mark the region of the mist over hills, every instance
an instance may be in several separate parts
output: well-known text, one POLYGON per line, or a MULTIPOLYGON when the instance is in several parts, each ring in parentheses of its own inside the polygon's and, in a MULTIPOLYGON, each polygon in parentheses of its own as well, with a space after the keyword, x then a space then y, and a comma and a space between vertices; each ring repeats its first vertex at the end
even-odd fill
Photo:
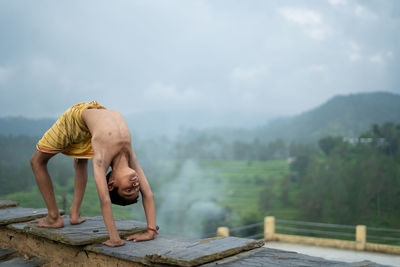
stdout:
MULTIPOLYGON (((335 96, 318 107, 295 116, 274 119, 268 118, 260 118, 250 119, 248 115, 222 113, 214 114, 199 111, 187 112, 154 112, 125 116, 134 137, 141 139, 156 138, 162 136, 185 138, 204 134, 220 136, 228 140, 252 140, 256 138, 265 143, 280 138, 288 141, 315 142, 322 137, 329 135, 338 136, 356 137, 361 133, 369 129, 372 124, 382 124, 386 122, 400 123, 400 95, 386 92, 377 92, 375 93, 364 93, 335 96), (229 124, 229 121, 236 121, 236 124, 229 124)), ((30 119, 22 117, 2 117, 0 121, 0 135, 23 135, 40 137, 55 122, 56 118, 30 119)))
POLYGON ((174 137, 186 131, 193 129, 197 131, 215 132, 217 133, 222 131, 227 132, 231 131, 234 129, 253 129, 260 125, 264 125, 276 117, 254 116, 237 112, 225 112, 227 111, 214 112, 202 110, 189 110, 187 111, 159 111, 145 112, 127 115, 125 118, 134 136, 138 136, 141 138, 151 138, 163 136, 174 137))
POLYGON ((56 118, 51 118, 33 119, 22 117, 0 117, 0 135, 23 135, 35 137, 41 137, 53 124, 56 120, 56 118))
POLYGON ((377 92, 375 93, 363 93, 347 95, 341 95, 333 97, 325 103, 316 108, 293 117, 276 119, 265 126, 256 130, 256 137, 263 141, 270 141, 277 138, 281 138, 285 140, 291 140, 307 142, 316 142, 321 138, 329 135, 336 136, 357 137, 363 132, 369 129, 372 124, 382 124, 387 122, 400 123, 400 95, 384 92, 377 92))

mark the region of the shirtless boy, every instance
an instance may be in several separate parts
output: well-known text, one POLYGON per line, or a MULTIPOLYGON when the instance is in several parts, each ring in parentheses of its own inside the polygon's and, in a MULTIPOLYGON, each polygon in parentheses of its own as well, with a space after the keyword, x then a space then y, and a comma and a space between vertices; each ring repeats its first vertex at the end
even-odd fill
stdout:
POLYGON ((59 228, 64 226, 64 222, 59 213, 50 176, 47 170, 47 164, 50 158, 59 152, 75 158, 74 163, 75 172, 74 195, 73 203, 70 209, 70 224, 78 224, 84 222, 84 218, 80 217, 80 211, 87 180, 88 159, 93 158, 94 177, 104 222, 109 234, 109 240, 102 243, 108 246, 122 246, 125 241, 120 239, 113 219, 111 203, 124 205, 136 202, 140 190, 148 227, 146 233, 129 236, 126 240, 142 241, 154 239, 157 234, 156 227, 156 218, 153 194, 142 169, 136 160, 136 156, 132 148, 130 132, 125 121, 119 112, 108 110, 94 101, 89 103, 79 103, 68 109, 46 133, 37 145, 37 149, 31 159, 31 165, 39 188, 48 210, 48 215, 39 221, 38 226, 42 227, 59 228), (106 172, 111 165, 112 171, 106 180, 106 172))

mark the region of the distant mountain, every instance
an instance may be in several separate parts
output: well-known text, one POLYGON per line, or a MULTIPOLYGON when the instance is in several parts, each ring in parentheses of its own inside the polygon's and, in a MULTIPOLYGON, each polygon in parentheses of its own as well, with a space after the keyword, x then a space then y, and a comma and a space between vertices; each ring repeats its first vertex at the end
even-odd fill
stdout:
MULTIPOLYGON (((271 118, 249 118, 249 115, 228 113, 209 113, 202 111, 149 112, 129 115, 125 117, 134 137, 139 139, 156 138, 163 136, 176 136, 180 139, 194 138, 199 135, 220 136, 226 141, 241 140, 250 142, 256 137, 261 141, 268 142, 280 138, 288 141, 293 140, 304 142, 315 142, 326 135, 335 136, 357 137, 361 133, 369 129, 372 124, 382 124, 386 122, 400 123, 400 95, 386 92, 379 92, 375 93, 362 93, 334 97, 318 107, 296 116, 271 120, 271 118), (265 125, 256 129, 256 125, 265 125)), ((29 119, 21 117, 6 117, 0 119, 0 135, 24 135, 40 137, 48 129, 52 126, 56 119, 29 119)))
POLYGON ((41 119, 32 119, 21 117, 4 117, 0 119, 0 135, 24 135, 31 136, 40 137, 52 126, 56 119, 45 118, 41 119))
MULTIPOLYGON (((174 137, 185 131, 194 129, 200 133, 204 128, 206 132, 218 134, 223 129, 232 138, 236 139, 243 135, 243 130, 232 131, 232 129, 252 129, 258 125, 264 125, 268 120, 264 117, 260 116, 249 121, 249 115, 237 114, 223 112, 215 113, 194 110, 190 111, 156 111, 125 115, 124 116, 131 131, 133 136, 140 139, 157 138, 163 136, 174 137), (231 135, 235 132, 234 136, 231 135)), ((29 136, 40 137, 53 125, 57 118, 32 119, 23 117, 0 117, 0 135, 25 135, 29 136)))
POLYGON ((356 137, 361 133, 369 129, 372 124, 382 124, 386 122, 400 123, 400 95, 386 92, 377 92, 375 93, 364 93, 333 97, 325 103, 318 107, 294 117, 277 119, 262 127, 256 131, 256 135, 259 139, 267 142, 277 138, 281 138, 285 140, 293 140, 309 142, 314 142, 327 135, 334 136, 356 137))
POLYGON ((252 115, 247 114, 222 111, 218 112, 214 112, 203 110, 184 110, 182 111, 155 111, 132 114, 125 116, 126 121, 134 136, 138 136, 141 138, 150 138, 163 136, 174 137, 187 130, 194 130, 197 132, 205 132, 209 133, 213 132, 218 133, 223 132, 229 135, 234 131, 237 131, 232 129, 253 129, 259 125, 264 125, 274 117, 265 117, 260 115, 256 117, 252 115))

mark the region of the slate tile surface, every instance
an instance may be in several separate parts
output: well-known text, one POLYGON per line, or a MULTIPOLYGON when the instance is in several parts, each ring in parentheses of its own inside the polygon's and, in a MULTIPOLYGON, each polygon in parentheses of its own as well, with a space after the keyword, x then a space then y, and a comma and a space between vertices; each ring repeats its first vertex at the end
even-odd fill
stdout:
POLYGON ((12 208, 0 209, 0 225, 5 225, 13 223, 29 221, 38 218, 43 217, 47 215, 47 209, 33 209, 29 208, 15 207, 16 208, 12 208))
POLYGON ((13 207, 15 207, 19 205, 18 202, 13 201, 4 199, 0 199, 0 209, 8 208, 13 207))
POLYGON ((8 257, 17 252, 16 250, 10 249, 4 249, 0 248, 0 260, 2 260, 8 257))
POLYGON ((305 266, 314 267, 320 266, 337 267, 383 267, 386 265, 381 265, 368 261, 349 263, 344 262, 327 260, 322 258, 310 256, 293 252, 267 248, 263 247, 231 257, 215 262, 204 265, 204 267, 218 266, 229 267, 239 267, 246 266, 250 267, 255 266, 271 266, 294 267, 301 267, 305 266))
MULTIPOLYGON (((91 217, 86 217, 86 221, 81 224, 75 225, 71 225, 69 221, 69 216, 63 216, 64 222, 64 228, 44 228, 38 227, 36 221, 9 225, 6 227, 19 231, 46 238, 51 240, 70 245, 85 245, 99 243, 108 239, 108 233, 101 216, 91 217)), ((147 227, 146 223, 130 220, 115 219, 115 223, 119 234, 123 237, 132 234, 146 231, 147 227)))
POLYGON ((173 236, 167 236, 159 235, 156 239, 144 242, 138 242, 126 241, 124 246, 115 248, 108 247, 102 244, 85 246, 85 250, 94 252, 122 259, 136 262, 140 262, 145 264, 149 264, 150 262, 146 257, 147 255, 158 254, 162 254, 176 248, 184 247, 196 242, 198 239, 188 238, 184 238, 173 236))
POLYGON ((265 242, 256 240, 230 237, 224 237, 205 239, 202 240, 196 239, 181 238, 173 236, 159 236, 154 240, 143 242, 126 242, 125 246, 116 248, 112 248, 102 245, 86 246, 86 250, 131 261, 138 262, 148 265, 161 264, 166 264, 178 266, 194 266, 219 259, 262 246, 265 242))
MULTIPOLYGON (((348 263, 346 266, 347 267, 389 267, 391 266, 378 264, 367 260, 364 261, 351 263, 348 263)), ((342 265, 338 265, 334 267, 339 267, 342 265)))
POLYGON ((5 260, 4 261, 0 261, 0 267, 36 267, 41 266, 48 262, 45 260, 41 259, 32 256, 28 257, 21 255, 23 256, 20 256, 5 260))

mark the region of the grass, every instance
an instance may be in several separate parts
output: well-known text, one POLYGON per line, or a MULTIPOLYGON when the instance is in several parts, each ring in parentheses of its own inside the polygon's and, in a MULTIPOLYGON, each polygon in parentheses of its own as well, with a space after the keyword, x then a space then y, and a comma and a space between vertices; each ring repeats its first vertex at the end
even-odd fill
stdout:
MULTIPOLYGON (((213 170, 214 174, 213 178, 223 184, 225 188, 224 197, 222 201, 219 204, 237 213, 241 217, 247 214, 255 214, 259 213, 259 200, 261 192, 268 186, 274 186, 274 190, 279 190, 275 183, 280 180, 289 173, 289 164, 285 161, 220 161, 216 161, 206 161, 201 163, 205 168, 209 168, 213 170)), ((264 214, 260 214, 260 218, 264 216, 264 214)))

